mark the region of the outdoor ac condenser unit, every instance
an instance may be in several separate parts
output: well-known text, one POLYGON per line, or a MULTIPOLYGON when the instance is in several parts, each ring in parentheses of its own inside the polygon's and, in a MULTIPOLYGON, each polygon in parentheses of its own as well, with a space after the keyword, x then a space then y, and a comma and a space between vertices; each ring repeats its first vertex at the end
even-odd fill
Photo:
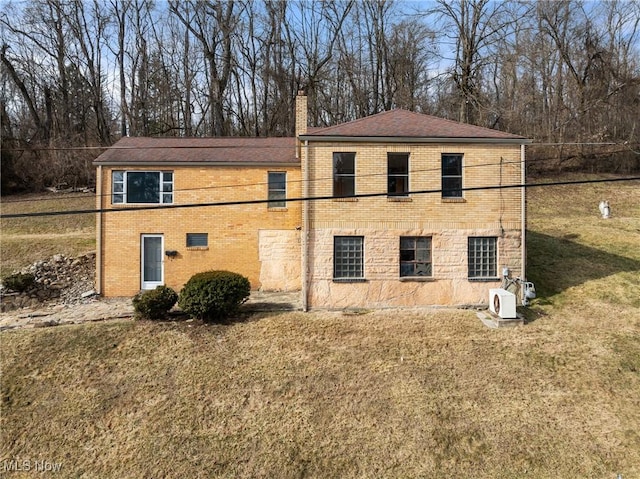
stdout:
POLYGON ((504 319, 517 319, 516 310, 516 296, 512 293, 504 289, 490 289, 489 300, 489 308, 491 312, 504 319))

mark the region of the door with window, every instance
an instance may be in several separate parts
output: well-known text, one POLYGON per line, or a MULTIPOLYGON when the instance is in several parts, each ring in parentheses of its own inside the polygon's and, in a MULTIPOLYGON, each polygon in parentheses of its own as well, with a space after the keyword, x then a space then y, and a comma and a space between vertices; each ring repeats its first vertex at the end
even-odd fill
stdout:
POLYGON ((163 235, 142 235, 141 240, 141 289, 145 290, 154 289, 158 286, 164 284, 163 255, 163 235))

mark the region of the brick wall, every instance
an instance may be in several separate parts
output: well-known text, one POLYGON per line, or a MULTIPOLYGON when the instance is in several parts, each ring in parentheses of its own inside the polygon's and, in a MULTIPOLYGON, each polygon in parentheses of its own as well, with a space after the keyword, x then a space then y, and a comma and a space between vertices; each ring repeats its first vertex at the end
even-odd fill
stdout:
MULTIPOLYGON (((288 203, 286 208, 269 209, 266 203, 246 205, 128 211, 126 205, 111 205, 111 170, 120 168, 103 167, 102 184, 102 207, 118 211, 103 213, 102 218, 102 284, 101 293, 105 296, 131 296, 141 289, 140 243, 142 234, 163 234, 165 249, 179 252, 176 258, 164 257, 164 276, 166 285, 179 290, 192 274, 211 269, 226 269, 248 276, 253 288, 260 288, 259 230, 294 230, 300 226, 301 206, 299 202, 288 203), (208 233, 208 248, 186 248, 186 233, 208 233)), ((174 172, 174 205, 267 199, 267 176, 269 171, 287 171, 287 197, 300 197, 300 170, 299 166, 279 167, 181 167, 162 167, 174 172)), ((135 168, 135 171, 158 171, 158 168, 135 168)))
MULTIPOLYGON (((500 275, 503 266, 508 266, 515 277, 521 273, 521 188, 512 189, 465 191, 462 199, 443 199, 441 193, 413 194, 409 198, 381 197, 327 200, 309 203, 310 235, 309 239, 310 287, 308 296, 310 307, 342 307, 346 306, 377 307, 429 304, 478 304, 487 301, 488 289, 499 285, 499 281, 487 282, 468 281, 467 238, 471 236, 492 236, 497 238, 498 252, 497 268, 500 275), (364 236, 364 266, 366 283, 338 283, 333 281, 333 237, 344 235, 364 236), (433 277, 426 281, 399 280, 399 236, 428 236, 432 238, 433 277)), ((387 193, 387 152, 409 153, 409 187, 411 191, 441 189, 441 154, 446 153, 463 153, 463 188, 470 188, 521 183, 520 145, 343 143, 337 144, 314 142, 309 149, 310 196, 331 196, 333 187, 332 152, 356 152, 355 194, 387 193)))

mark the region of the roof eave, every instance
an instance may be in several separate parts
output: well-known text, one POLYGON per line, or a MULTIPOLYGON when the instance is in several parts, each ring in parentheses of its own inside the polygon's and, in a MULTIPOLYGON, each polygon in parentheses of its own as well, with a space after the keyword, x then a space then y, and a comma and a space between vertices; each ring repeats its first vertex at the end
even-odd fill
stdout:
POLYGON ((358 142, 381 143, 455 143, 508 144, 515 144, 519 145, 532 143, 532 139, 522 138, 486 138, 464 137, 460 138, 452 137, 406 137, 388 136, 389 137, 358 136, 325 135, 300 135, 300 140, 305 141, 334 142, 358 142))
POLYGON ((227 167, 281 167, 300 166, 300 161, 281 162, 270 162, 266 161, 260 162, 249 162, 245 161, 241 162, 200 161, 156 161, 150 162, 129 160, 125 161, 96 160, 92 163, 96 166, 138 167, 199 167, 204 166, 227 167))

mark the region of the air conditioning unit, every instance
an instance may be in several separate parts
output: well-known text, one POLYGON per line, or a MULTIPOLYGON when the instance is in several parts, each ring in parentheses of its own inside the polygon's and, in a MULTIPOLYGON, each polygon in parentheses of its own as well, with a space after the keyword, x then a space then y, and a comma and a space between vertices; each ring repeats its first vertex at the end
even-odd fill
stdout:
POLYGON ((509 291, 499 288, 494 289, 490 289, 489 300, 489 308, 491 312, 504 319, 517 319, 516 310, 516 296, 509 291))

